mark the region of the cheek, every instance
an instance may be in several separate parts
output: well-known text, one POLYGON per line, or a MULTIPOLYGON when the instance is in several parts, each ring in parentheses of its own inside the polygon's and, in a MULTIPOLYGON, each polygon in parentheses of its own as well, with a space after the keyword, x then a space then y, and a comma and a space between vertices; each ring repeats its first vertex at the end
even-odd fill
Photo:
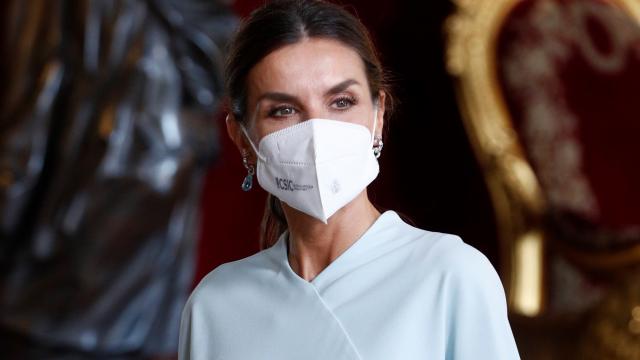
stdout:
POLYGON ((374 110, 368 106, 361 106, 351 111, 344 113, 335 115, 335 120, 347 121, 351 123, 362 125, 370 129, 372 128, 374 121, 374 110))
POLYGON ((264 137, 270 134, 275 132, 297 124, 301 121, 294 117, 289 118, 276 120, 270 119, 261 119, 257 121, 254 127, 254 133, 258 139, 258 143, 264 137))
POLYGON ((259 121, 255 124, 254 129, 254 134, 257 140, 256 145, 258 145, 261 140, 267 135, 272 132, 274 131, 267 126, 265 126, 264 122, 259 121))

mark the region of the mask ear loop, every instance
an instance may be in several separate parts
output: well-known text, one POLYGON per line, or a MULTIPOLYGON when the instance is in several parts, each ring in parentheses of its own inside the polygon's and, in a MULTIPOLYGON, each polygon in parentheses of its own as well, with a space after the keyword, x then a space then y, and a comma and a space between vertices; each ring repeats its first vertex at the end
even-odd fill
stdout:
MULTIPOLYGON (((241 129, 247 140, 254 151, 257 157, 264 162, 268 161, 267 160, 259 151, 258 149, 253 142, 250 137, 248 131, 242 123, 239 123, 241 129)), ((254 117, 251 119, 250 124, 251 122, 255 123, 255 117, 259 109, 259 105, 258 103, 254 112, 254 117)))
POLYGON ((374 103, 375 108, 374 110, 373 127, 371 136, 370 147, 373 147, 375 140, 375 133, 377 124, 378 106, 378 100, 375 100, 374 103))

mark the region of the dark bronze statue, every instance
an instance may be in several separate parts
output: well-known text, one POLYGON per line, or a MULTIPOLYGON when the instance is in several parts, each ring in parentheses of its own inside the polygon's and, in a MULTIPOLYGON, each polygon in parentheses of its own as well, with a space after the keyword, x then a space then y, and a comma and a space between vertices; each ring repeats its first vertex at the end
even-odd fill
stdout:
POLYGON ((226 0, 30 0, 7 2, 4 20, 5 83, 0 112, 0 339, 13 358, 147 358, 176 352, 180 313, 191 286, 202 174, 217 155, 217 131, 214 120, 222 94, 221 76, 225 43, 238 23, 226 0))

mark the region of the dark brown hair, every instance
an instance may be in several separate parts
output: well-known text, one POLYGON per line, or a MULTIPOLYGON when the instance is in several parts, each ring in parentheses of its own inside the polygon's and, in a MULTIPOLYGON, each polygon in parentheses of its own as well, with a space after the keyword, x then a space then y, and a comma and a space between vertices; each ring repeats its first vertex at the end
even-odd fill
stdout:
MULTIPOLYGON (((268 3, 254 11, 242 24, 230 46, 229 56, 226 66, 226 87, 229 98, 229 110, 237 121, 246 123, 247 77, 251 69, 261 60, 272 52, 284 46, 296 43, 306 38, 324 38, 336 40, 349 47, 358 53, 363 62, 372 98, 377 99, 381 90, 387 93, 387 109, 391 110, 391 98, 385 74, 375 48, 367 30, 357 18, 339 6, 325 1, 315 0, 277 0, 268 3)), ((269 194, 262 223, 260 244, 263 249, 272 246, 287 228, 287 223, 280 202, 276 197, 269 194)))

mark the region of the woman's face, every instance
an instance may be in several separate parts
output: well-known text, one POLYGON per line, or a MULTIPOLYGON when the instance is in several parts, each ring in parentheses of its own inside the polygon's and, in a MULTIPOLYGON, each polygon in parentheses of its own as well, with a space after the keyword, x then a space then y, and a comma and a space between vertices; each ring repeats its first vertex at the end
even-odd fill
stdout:
MULTIPOLYGON (((375 105, 372 99, 363 62, 357 53, 349 47, 335 40, 319 38, 309 38, 297 43, 283 47, 269 54, 253 67, 247 77, 247 114, 249 133, 256 144, 265 136, 273 132, 312 118, 339 120, 364 125, 371 131, 373 127, 375 105)), ((376 134, 381 133, 384 110, 384 93, 381 93, 378 102, 381 106, 377 115, 376 134)))

